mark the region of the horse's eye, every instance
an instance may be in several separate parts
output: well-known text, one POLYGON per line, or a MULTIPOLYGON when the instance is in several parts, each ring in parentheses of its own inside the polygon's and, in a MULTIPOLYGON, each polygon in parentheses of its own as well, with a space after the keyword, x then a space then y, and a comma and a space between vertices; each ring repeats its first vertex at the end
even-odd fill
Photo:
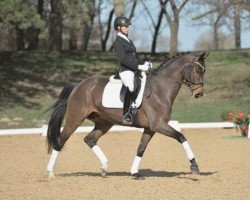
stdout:
POLYGON ((200 74, 201 72, 202 74, 202 71, 200 67, 196 67, 196 72, 200 74))
POLYGON ((200 67, 198 67, 197 69, 196 67, 196 72, 200 74, 204 73, 205 71, 205 67, 204 69, 200 67))

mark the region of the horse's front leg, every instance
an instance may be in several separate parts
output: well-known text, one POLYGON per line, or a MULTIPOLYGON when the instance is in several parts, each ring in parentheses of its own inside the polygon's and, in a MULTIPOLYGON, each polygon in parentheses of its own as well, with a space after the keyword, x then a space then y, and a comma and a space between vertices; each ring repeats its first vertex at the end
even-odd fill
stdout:
POLYGON ((152 129, 154 130, 166 136, 167 136, 171 137, 175 139, 182 144, 183 147, 185 151, 189 161, 191 162, 191 164, 190 168, 193 173, 199 173, 199 168, 196 162, 195 157, 187 140, 183 134, 177 131, 165 122, 160 120, 159 119, 158 124, 152 129))
POLYGON ((142 179, 142 178, 138 171, 139 171, 140 161, 141 163, 142 157, 143 155, 149 142, 155 133, 156 132, 153 132, 148 129, 144 129, 143 136, 142 134, 141 140, 139 146, 137 150, 137 153, 134 159, 131 169, 131 175, 135 177, 137 179, 142 179))

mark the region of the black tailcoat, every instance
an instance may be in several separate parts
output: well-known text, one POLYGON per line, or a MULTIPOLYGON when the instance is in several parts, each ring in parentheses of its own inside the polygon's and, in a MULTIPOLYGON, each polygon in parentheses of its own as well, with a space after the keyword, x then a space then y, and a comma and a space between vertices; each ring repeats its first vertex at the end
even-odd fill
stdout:
POLYGON ((129 43, 126 39, 125 39, 117 35, 116 39, 114 43, 114 48, 116 52, 118 57, 119 65, 120 69, 119 70, 120 72, 128 70, 134 71, 134 72, 138 71, 138 65, 143 64, 144 64, 144 61, 140 60, 136 52, 136 48, 131 39, 129 43))

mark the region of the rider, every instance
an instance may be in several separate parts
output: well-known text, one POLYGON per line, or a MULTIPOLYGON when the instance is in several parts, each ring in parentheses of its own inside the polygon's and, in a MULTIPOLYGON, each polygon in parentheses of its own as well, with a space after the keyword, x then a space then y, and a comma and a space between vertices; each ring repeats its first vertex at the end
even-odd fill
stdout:
POLYGON ((139 71, 146 71, 150 68, 150 63, 146 61, 146 62, 143 61, 139 59, 136 52, 136 48, 131 39, 128 38, 129 26, 130 25, 132 24, 130 22, 127 18, 123 17, 117 17, 114 21, 114 27, 117 32, 117 36, 115 41, 114 44, 114 48, 117 54, 118 59, 119 63, 119 75, 123 84, 126 86, 126 90, 125 95, 123 109, 123 118, 125 122, 132 122, 131 106, 132 104, 132 97, 134 90, 134 81, 135 73, 139 71))

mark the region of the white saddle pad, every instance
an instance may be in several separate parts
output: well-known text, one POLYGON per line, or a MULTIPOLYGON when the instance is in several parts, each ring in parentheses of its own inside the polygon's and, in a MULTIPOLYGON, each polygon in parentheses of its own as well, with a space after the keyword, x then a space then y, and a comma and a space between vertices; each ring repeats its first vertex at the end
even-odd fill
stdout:
MULTIPOLYGON (((120 99, 120 92, 122 87, 122 83, 121 80, 114 79, 114 76, 112 76, 111 75, 110 80, 107 84, 104 89, 102 100, 102 105, 107 108, 123 108, 123 103, 120 99)), ((132 104, 132 107, 138 108, 141 104, 145 87, 146 81, 146 76, 145 72, 142 72, 142 75, 141 88, 136 100, 135 103, 132 104)))

